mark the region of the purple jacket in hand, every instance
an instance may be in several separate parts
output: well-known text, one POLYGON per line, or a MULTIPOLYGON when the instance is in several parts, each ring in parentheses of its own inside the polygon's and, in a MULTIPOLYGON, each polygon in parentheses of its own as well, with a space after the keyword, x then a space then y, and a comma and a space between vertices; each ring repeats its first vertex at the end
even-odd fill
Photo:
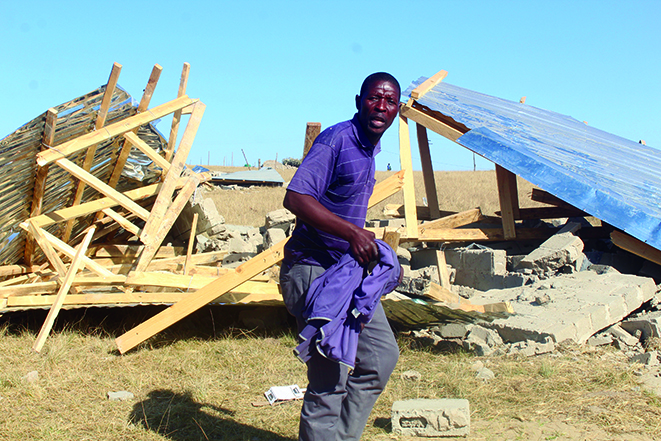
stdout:
POLYGON ((360 265, 350 253, 344 254, 337 263, 329 268, 310 285, 303 314, 307 324, 298 336, 304 341, 294 349, 294 353, 304 362, 308 361, 315 350, 331 360, 347 365, 350 369, 354 368, 359 335, 361 330, 361 323, 368 323, 371 319, 375 309, 382 296, 390 292, 397 286, 401 269, 396 255, 390 246, 380 240, 375 240, 379 253, 379 261, 370 273, 360 265))

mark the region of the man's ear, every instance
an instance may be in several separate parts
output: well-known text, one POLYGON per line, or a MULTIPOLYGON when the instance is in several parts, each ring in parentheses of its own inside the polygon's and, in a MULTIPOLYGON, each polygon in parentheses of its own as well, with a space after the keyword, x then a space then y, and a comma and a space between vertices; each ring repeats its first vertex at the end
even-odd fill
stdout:
POLYGON ((357 110, 360 111, 361 98, 360 95, 356 95, 355 99, 356 107, 357 110))

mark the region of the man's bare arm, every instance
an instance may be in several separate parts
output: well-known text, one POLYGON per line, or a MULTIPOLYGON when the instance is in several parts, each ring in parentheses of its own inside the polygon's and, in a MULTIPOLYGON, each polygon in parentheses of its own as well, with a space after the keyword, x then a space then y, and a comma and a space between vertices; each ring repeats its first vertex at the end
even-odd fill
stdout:
POLYGON ((315 228, 345 240, 350 244, 352 253, 358 262, 362 265, 378 257, 378 250, 374 241, 375 237, 374 233, 359 227, 339 217, 331 212, 315 199, 312 196, 300 194, 293 191, 287 191, 283 203, 284 207, 290 211, 303 221, 315 228))

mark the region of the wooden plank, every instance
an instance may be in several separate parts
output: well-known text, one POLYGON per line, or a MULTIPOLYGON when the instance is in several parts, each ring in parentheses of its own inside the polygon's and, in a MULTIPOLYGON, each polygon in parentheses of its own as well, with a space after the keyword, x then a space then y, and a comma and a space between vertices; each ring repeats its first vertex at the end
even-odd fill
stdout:
POLYGON ((156 232, 159 228, 162 219, 172 202, 172 197, 177 182, 185 165, 186 160, 199 126, 206 107, 203 103, 197 102, 190 117, 185 131, 169 170, 164 180, 163 185, 158 195, 141 234, 140 239, 145 244, 151 243, 156 232))
MULTIPOLYGON (((56 294, 59 284, 55 281, 48 281, 46 282, 40 282, 28 283, 20 285, 6 286, 0 287, 0 298, 8 299, 8 306, 19 306, 23 303, 12 300, 19 297, 46 294, 56 294)), ((124 284, 126 280, 126 276, 101 277, 77 276, 73 278, 72 286, 109 286, 112 284, 124 284)), ((52 300, 51 302, 44 304, 52 304, 52 300)))
POLYGON ((39 270, 41 266, 33 265, 2 265, 0 268, 0 277, 12 276, 31 273, 39 270))
POLYGON ((139 104, 137 111, 141 113, 148 109, 149 105, 162 71, 162 67, 158 64, 155 64, 150 75, 148 82, 144 90, 143 95, 139 104))
POLYGON ((519 214, 517 185, 516 180, 516 175, 510 172, 497 164, 495 164, 497 180, 498 190, 503 229, 506 239, 512 239, 516 238, 515 219, 519 214))
MULTIPOLYGON (((118 203, 111 198, 105 197, 76 206, 64 208, 56 211, 34 217, 30 219, 39 227, 43 227, 68 220, 74 218, 88 215, 95 212, 118 205, 118 203)), ((154 184, 125 192, 124 195, 130 199, 135 201, 156 195, 160 188, 161 184, 154 184)), ((184 183, 183 178, 178 184, 179 188, 184 183)))
MULTIPOLYGON (((572 206, 551 206, 549 207, 519 208, 519 216, 515 219, 520 220, 551 219, 574 217, 582 217, 589 216, 589 214, 572 206)), ((496 215, 501 215, 501 211, 496 211, 496 215)))
POLYGON ((429 229, 450 228, 456 228, 476 222, 480 221, 483 216, 480 207, 473 209, 447 216, 428 222, 418 225, 418 234, 424 234, 425 231, 429 229))
MULTIPOLYGON (((47 177, 49 169, 49 165, 41 166, 38 165, 37 168, 31 206, 30 217, 38 216, 41 213, 47 177)), ((49 147, 54 147, 54 140, 57 123, 57 111, 53 108, 49 108, 46 114, 46 120, 42 137, 42 144, 49 147)), ((24 260, 27 265, 31 265, 34 251, 34 240, 31 236, 27 236, 24 251, 24 260)))
MULTIPOLYGON (((383 211, 384 215, 397 218, 404 218, 404 204, 386 204, 383 211)), ((416 211, 418 220, 432 220, 431 215, 430 217, 429 207, 425 206, 420 206, 416 206, 416 211)), ((439 213, 439 217, 445 217, 451 215, 458 213, 454 211, 445 211, 441 210, 439 213)))
POLYGON ((148 211, 121 193, 117 191, 77 165, 65 158, 62 158, 55 161, 57 165, 79 179, 83 180, 88 185, 113 200, 118 204, 142 219, 147 220, 150 214, 148 211))
MULTIPOLYGON (((170 134, 167 147, 165 158, 169 163, 174 153, 178 132, 180 122, 183 110, 184 109, 174 112, 173 117, 170 134)), ((177 97, 185 96, 187 85, 190 70, 190 64, 184 61, 177 97)))
MULTIPOLYGON (((124 139, 122 147, 114 165, 113 169, 107 185, 114 189, 117 185, 121 176, 121 172, 122 172, 130 154, 132 148, 132 144, 124 139)), ((96 215, 96 220, 100 219, 101 214, 96 215)))
POLYGON ((134 132, 128 132, 123 135, 132 145, 141 151, 147 156, 159 167, 165 172, 166 174, 170 167, 170 163, 163 157, 153 149, 145 142, 141 139, 134 132))
POLYGON ((626 233, 618 231, 612 231, 610 235, 613 244, 620 248, 630 252, 634 254, 659 265, 661 265, 661 250, 658 249, 626 233))
MULTIPOLYGON (((196 291, 215 281, 218 277, 198 275, 184 275, 161 272, 134 272, 127 277, 125 284, 131 286, 152 286, 174 288, 190 291, 196 291)), ((232 292, 239 293, 257 293, 268 294, 279 293, 279 286, 277 283, 263 282, 247 280, 231 290, 232 292)))
MULTIPOLYGON (((76 253, 74 248, 63 242, 45 230, 41 230, 43 234, 53 247, 70 258, 74 257, 76 253)), ((113 277, 116 275, 86 256, 82 256, 82 260, 85 267, 96 274, 101 277, 113 277)))
POLYGON ((193 219, 191 223, 191 229, 190 231, 186 257, 184 264, 183 273, 184 275, 188 274, 191 264, 190 262, 194 244, 197 225, 198 219, 198 214, 197 212, 193 214, 193 219))
POLYGON ((190 198, 199 184, 199 180, 196 175, 192 175, 183 187, 166 213, 160 220, 158 227, 153 236, 149 237, 149 242, 145 243, 145 247, 137 260, 135 264, 135 271, 144 271, 146 269, 160 247, 162 242, 190 198))
POLYGON ((573 207, 573 206, 552 194, 547 192, 544 190, 533 187, 531 195, 531 200, 543 203, 560 207, 573 207))
MULTIPOLYGON (((440 229, 426 229, 424 233, 411 236, 402 233, 401 241, 413 242, 414 241, 437 242, 475 242, 506 241, 502 228, 460 228, 444 229, 440 229)), ((553 235, 559 229, 555 228, 528 228, 518 227, 516 230, 516 240, 532 240, 545 239, 553 235)), ((368 230, 374 232, 377 237, 381 237, 384 232, 385 228, 365 228, 368 230)))
MULTIPOLYGON (((63 306, 76 305, 76 306, 89 305, 156 304, 173 304, 181 301, 191 296, 193 292, 188 293, 174 292, 133 292, 129 293, 96 293, 70 294, 66 296, 63 302, 63 306)), ((262 293, 250 293, 230 291, 211 301, 215 303, 232 304, 239 303, 244 304, 256 302, 273 301, 283 302, 281 294, 276 292, 262 293)), ((53 305, 54 295, 37 295, 35 296, 27 296, 11 297, 5 300, 7 307, 41 307, 53 305)))
POLYGON ((104 208, 102 211, 105 215, 109 217, 119 224, 121 227, 137 236, 139 236, 141 229, 131 222, 126 218, 110 208, 104 208))
POLYGON ((306 126, 305 138, 304 142, 303 159, 307 155, 316 138, 321 132, 321 123, 317 122, 308 122, 306 126))
POLYGON ((88 232, 83 241, 79 246, 77 250, 62 284, 54 300, 51 308, 33 346, 33 350, 40 352, 56 318, 62 306, 64 299, 68 292, 75 276, 82 263, 82 259, 92 238, 94 231, 93 227, 88 232))
POLYGON ((417 231, 417 220, 415 190, 411 154, 409 130, 407 119, 400 115, 399 118, 399 133, 400 155, 400 166, 404 173, 404 184, 402 188, 404 199, 406 230, 406 234, 410 237, 416 235, 417 231))
POLYGON ((410 119, 441 135, 450 140, 455 141, 465 133, 458 130, 415 108, 412 107, 410 102, 401 107, 400 114, 402 116, 410 119))
POLYGON ((122 354, 164 329, 207 304, 221 295, 229 291, 282 260, 284 246, 287 238, 236 268, 235 272, 229 273, 219 278, 182 300, 118 337, 115 341, 119 350, 122 354))
POLYGON ((426 127, 416 122, 416 129, 418 144, 421 160, 423 178, 427 199, 427 203, 429 208, 430 216, 433 219, 440 217, 440 212, 437 191, 435 181, 426 127))
POLYGON ((449 290, 450 286, 450 282, 449 275, 447 268, 447 264, 445 254, 443 250, 437 250, 436 252, 437 268, 439 276, 439 279, 441 287, 449 290))
POLYGON ((423 294, 430 298, 455 307, 452 309, 460 309, 466 311, 475 311, 484 313, 486 309, 481 305, 476 305, 456 294, 434 282, 430 282, 429 290, 423 294))
POLYGON ((376 184, 368 202, 368 207, 371 207, 386 199, 388 197, 400 191, 404 184, 404 178, 405 172, 402 170, 395 173, 381 182, 376 184))
POLYGON ((439 83, 447 76, 448 72, 444 70, 441 70, 431 77, 426 80, 415 88, 411 93, 411 98, 418 100, 423 96, 437 84, 439 83))
MULTIPOLYGON (((114 63, 104 94, 102 102, 95 124, 95 129, 100 130, 105 124, 106 119, 111 101, 112 96, 114 93, 121 70, 121 65, 114 63)), ((97 144, 94 144, 88 147, 85 158, 83 162, 82 169, 88 172, 91 170, 96 152, 97 144)), ((78 180, 71 205, 79 205, 83 196, 85 188, 85 181, 78 180)), ((74 224, 74 219, 68 221, 62 237, 64 242, 69 242, 74 224)))
POLYGON ((87 148, 91 145, 97 144, 138 128, 143 125, 153 121, 199 101, 185 96, 153 108, 148 112, 144 112, 114 123, 96 131, 86 134, 62 144, 55 149, 49 149, 38 154, 37 157, 37 163, 41 166, 49 164, 57 160, 87 148))
POLYGON ((401 234, 399 231, 390 231, 386 230, 383 235, 383 239, 382 240, 386 243, 396 252, 400 242, 401 234))
POLYGON ((28 230, 32 236, 38 243, 46 257, 60 277, 64 277, 67 272, 66 267, 46 237, 43 230, 36 226, 34 222, 28 220, 28 230))
POLYGON ((106 87, 100 108, 97 114, 95 125, 96 130, 101 129, 105 124, 113 94, 114 94, 120 73, 121 73, 122 65, 115 62, 111 71, 106 87))

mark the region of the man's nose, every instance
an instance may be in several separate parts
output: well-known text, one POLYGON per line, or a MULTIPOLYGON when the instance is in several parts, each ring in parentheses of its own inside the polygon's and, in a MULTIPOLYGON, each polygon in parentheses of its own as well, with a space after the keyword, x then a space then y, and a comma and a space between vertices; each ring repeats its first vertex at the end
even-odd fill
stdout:
POLYGON ((385 111, 386 109, 386 100, 384 99, 380 99, 376 101, 375 109, 381 111, 385 111))

